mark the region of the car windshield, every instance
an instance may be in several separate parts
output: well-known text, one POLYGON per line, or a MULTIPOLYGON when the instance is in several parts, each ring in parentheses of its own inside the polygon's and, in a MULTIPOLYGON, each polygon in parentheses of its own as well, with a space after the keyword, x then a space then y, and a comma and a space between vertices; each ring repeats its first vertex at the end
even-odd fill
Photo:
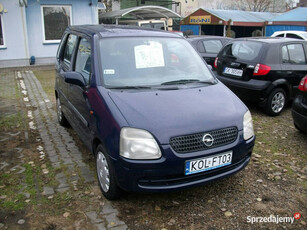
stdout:
POLYGON ((234 43, 228 45, 224 48, 222 52, 222 56, 226 56, 231 57, 242 60, 251 61, 256 61, 256 60, 259 55, 262 45, 262 44, 258 42, 248 41, 239 41, 235 42, 232 42, 234 43))
POLYGON ((215 83, 215 79, 208 68, 200 57, 187 41, 177 38, 147 37, 123 37, 121 38, 109 38, 101 39, 99 45, 101 59, 102 75, 102 81, 107 88, 144 87, 148 87, 168 85, 187 84, 215 83))

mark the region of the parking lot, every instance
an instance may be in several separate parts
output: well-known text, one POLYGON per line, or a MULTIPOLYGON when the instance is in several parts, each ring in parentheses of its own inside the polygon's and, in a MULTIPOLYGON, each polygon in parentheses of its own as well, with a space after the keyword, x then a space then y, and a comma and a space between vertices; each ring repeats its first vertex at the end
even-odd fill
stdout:
POLYGON ((306 178, 307 171, 306 156, 307 136, 294 129, 290 105, 279 117, 269 117, 259 108, 252 104, 247 104, 253 116, 256 136, 256 142, 251 162, 243 171, 229 178, 195 188, 169 193, 147 194, 126 194, 118 201, 107 201, 102 195, 97 184, 94 159, 71 128, 64 128, 59 126, 56 119, 54 89, 55 72, 52 66, 32 69, 20 69, 0 70, 0 96, 1 100, 0 111, 0 229, 165 229, 298 229, 306 228, 306 191, 307 187, 306 178), (285 217, 291 217, 292 222, 285 222, 285 217), (299 213, 300 217, 293 218, 295 213, 299 213), (265 219, 272 222, 265 223, 265 219), (279 223, 274 222, 278 218, 279 223))

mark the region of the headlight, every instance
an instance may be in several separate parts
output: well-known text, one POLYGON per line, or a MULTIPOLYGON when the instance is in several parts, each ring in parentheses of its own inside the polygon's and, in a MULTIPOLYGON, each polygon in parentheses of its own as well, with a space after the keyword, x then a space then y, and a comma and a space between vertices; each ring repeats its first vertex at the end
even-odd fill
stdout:
POLYGON ((121 129, 120 136, 120 155, 126 158, 133 159, 159 159, 161 156, 161 152, 159 147, 157 143, 151 134, 147 131, 139 129, 125 127, 121 129))
POLYGON ((248 110, 245 114, 243 120, 243 134, 244 140, 247 140, 254 136, 254 132, 252 118, 250 111, 248 110))

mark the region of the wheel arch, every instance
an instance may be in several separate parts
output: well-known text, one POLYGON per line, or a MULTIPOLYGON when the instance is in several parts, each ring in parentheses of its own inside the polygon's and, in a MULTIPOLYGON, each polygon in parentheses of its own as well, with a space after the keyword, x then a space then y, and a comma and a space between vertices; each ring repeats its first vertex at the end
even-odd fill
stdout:
POLYGON ((97 147, 101 144, 104 148, 105 147, 104 143, 97 137, 95 137, 92 142, 92 148, 91 150, 93 155, 95 156, 97 147))
POLYGON ((292 89, 290 84, 289 83, 286 79, 280 79, 273 81, 270 87, 266 90, 266 97, 268 97, 272 91, 276 89, 277 88, 281 88, 285 91, 286 95, 285 95, 287 100, 285 101, 288 101, 289 100, 292 93, 292 89))

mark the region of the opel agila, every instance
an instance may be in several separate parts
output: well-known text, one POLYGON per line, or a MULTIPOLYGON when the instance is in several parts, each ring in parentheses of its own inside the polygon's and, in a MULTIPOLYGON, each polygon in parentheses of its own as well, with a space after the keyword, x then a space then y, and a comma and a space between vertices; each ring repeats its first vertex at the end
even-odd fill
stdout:
POLYGON ((139 192, 164 192, 199 185, 237 173, 245 167, 250 160, 255 139, 251 114, 245 105, 226 87, 214 76, 204 61, 189 43, 181 36, 174 33, 135 27, 94 25, 70 26, 64 33, 57 53, 55 93, 56 97, 58 122, 62 125, 70 124, 85 144, 95 156, 98 181, 102 192, 107 199, 117 199, 122 191, 139 192))

